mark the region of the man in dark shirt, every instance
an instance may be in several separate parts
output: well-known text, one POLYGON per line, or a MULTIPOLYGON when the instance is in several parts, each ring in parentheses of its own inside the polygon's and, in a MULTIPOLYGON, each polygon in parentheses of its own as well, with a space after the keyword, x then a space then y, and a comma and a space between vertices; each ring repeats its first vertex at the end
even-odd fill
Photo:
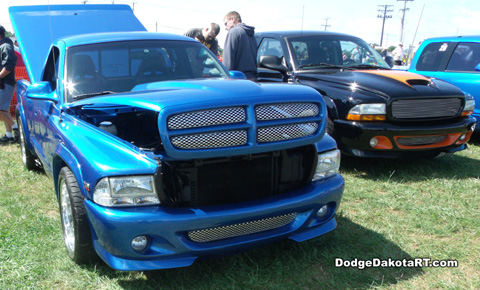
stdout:
POLYGON ((218 41, 216 38, 220 31, 220 27, 219 25, 215 23, 211 23, 210 27, 204 28, 195 28, 191 29, 184 34, 184 35, 195 39, 199 41, 209 48, 217 57, 218 55, 218 41))
POLYGON ((12 129, 16 129, 16 125, 9 112, 10 104, 15 88, 15 74, 14 72, 17 60, 15 54, 12 40, 5 36, 5 30, 3 26, 0 26, 0 120, 4 122, 6 130, 6 135, 0 138, 0 144, 5 144, 12 143, 16 141, 12 132, 12 129))
POLYGON ((226 37, 223 55, 223 63, 227 69, 240 71, 244 73, 249 80, 256 81, 258 76, 257 69, 257 44, 254 35, 254 27, 246 25, 242 22, 239 12, 233 11, 226 14, 224 18, 225 25, 228 32, 226 37))

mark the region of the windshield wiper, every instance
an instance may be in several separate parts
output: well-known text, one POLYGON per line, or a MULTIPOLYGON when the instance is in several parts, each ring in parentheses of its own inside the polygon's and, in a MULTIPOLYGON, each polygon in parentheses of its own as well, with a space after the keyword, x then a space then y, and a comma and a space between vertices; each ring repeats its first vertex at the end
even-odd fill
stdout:
POLYGON ((386 68, 381 66, 366 64, 360 64, 356 65, 352 65, 343 67, 346 69, 382 69, 389 70, 389 68, 386 68))
POLYGON ((73 97, 74 100, 79 100, 96 96, 106 95, 111 94, 115 94, 115 92, 111 91, 103 91, 99 92, 96 92, 92 93, 82 94, 74 96, 73 97))
POLYGON ((342 66, 326 63, 318 63, 316 64, 310 64, 300 65, 299 68, 312 67, 323 67, 336 68, 341 69, 344 67, 342 66))

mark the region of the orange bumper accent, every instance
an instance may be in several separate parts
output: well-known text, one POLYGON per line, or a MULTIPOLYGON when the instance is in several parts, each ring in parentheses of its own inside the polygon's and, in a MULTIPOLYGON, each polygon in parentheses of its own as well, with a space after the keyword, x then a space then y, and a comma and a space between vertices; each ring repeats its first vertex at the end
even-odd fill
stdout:
MULTIPOLYGON (((469 131, 464 135, 466 135, 464 140, 459 140, 462 134, 463 133, 453 133, 447 134, 446 138, 443 141, 436 143, 424 145, 414 145, 410 146, 406 145, 402 145, 397 142, 398 138, 427 137, 425 136, 394 136, 395 143, 399 149, 422 149, 435 148, 446 147, 451 145, 455 143, 455 145, 461 145, 467 143, 470 139, 473 132, 469 131)), ((393 149, 392 143, 388 137, 382 136, 375 136, 375 137, 379 143, 373 148, 380 150, 388 150, 393 149)), ((426 135, 429 136, 445 136, 442 134, 438 135, 426 135)))

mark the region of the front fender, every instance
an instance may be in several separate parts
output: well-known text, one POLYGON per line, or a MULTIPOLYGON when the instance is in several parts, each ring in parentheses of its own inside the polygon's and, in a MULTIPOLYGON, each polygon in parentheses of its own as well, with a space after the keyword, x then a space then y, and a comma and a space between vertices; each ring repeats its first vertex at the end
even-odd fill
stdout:
POLYGON ((100 178, 111 176, 136 175, 147 175, 154 174, 157 170, 158 165, 152 154, 148 155, 143 151, 129 143, 98 128, 92 125, 67 115, 66 115, 58 126, 58 134, 56 137, 58 144, 55 150, 54 165, 54 176, 57 176, 61 168, 66 165, 71 169, 77 179, 81 191, 84 196, 91 198, 92 192, 89 192, 84 188, 90 186, 93 188, 100 178))
POLYGON ((26 146, 30 151, 30 152, 35 153, 34 148, 30 138, 31 133, 27 123, 27 119, 25 115, 25 110, 24 108, 27 102, 26 92, 28 87, 31 83, 27 80, 22 79, 17 81, 16 88, 16 100, 17 98, 16 115, 17 123, 20 121, 24 130, 24 134, 26 146))

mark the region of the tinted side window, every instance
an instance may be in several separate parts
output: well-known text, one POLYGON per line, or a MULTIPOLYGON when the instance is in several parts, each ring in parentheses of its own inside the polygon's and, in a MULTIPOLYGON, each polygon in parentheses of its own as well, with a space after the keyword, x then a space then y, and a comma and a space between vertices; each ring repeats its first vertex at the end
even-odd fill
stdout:
POLYGON ((480 62, 480 44, 476 43, 459 43, 456 48, 450 59, 448 64, 446 70, 455 71, 465 71, 474 72, 476 67, 480 62))
POLYGON ((284 56, 280 41, 273 39, 269 38, 265 38, 260 45, 258 49, 257 58, 257 63, 259 63, 260 57, 266 55, 276 56, 280 58, 284 56))
POLYGON ((456 44, 454 43, 445 43, 441 42, 439 43, 432 43, 427 45, 422 52, 417 63, 416 68, 419 71, 438 71, 442 62, 442 58, 447 57, 448 47, 456 44))

